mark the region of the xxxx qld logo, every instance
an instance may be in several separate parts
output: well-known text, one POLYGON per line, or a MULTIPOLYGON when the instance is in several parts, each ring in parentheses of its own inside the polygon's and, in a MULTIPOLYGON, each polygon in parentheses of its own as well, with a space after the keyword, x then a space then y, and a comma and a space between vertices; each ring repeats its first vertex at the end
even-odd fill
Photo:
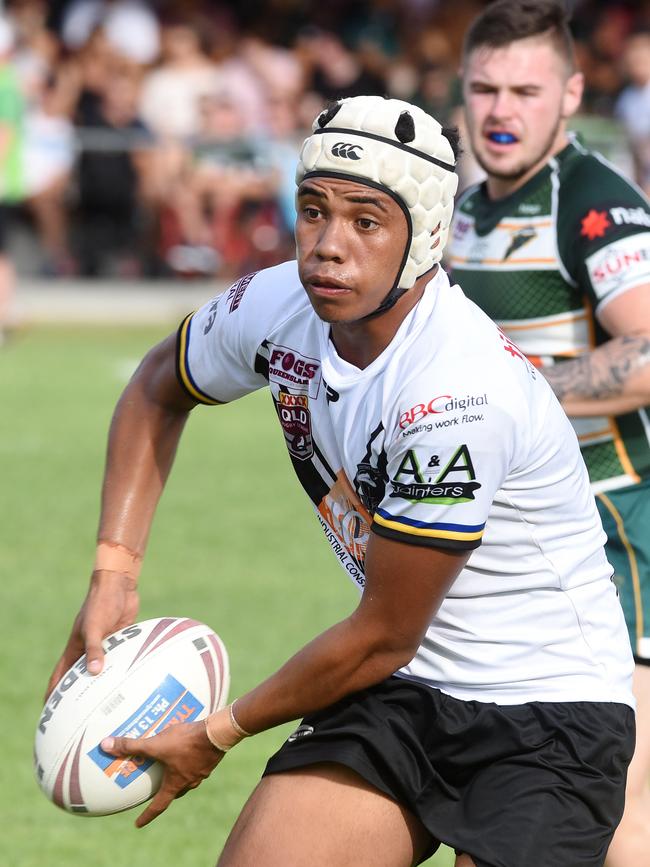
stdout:
POLYGON ((361 145, 343 142, 339 142, 333 145, 331 152, 333 156, 355 160, 361 160, 360 152, 364 151, 361 145))

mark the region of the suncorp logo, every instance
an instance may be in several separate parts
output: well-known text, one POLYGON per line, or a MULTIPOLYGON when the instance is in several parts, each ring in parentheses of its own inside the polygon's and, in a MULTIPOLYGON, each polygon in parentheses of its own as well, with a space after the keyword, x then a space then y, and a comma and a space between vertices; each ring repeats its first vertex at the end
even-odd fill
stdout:
POLYGON ((487 394, 477 396, 468 395, 460 399, 448 394, 443 394, 433 398, 427 403, 419 403, 400 415, 399 428, 403 430, 418 421, 428 416, 455 411, 462 411, 470 407, 487 405, 487 394))
POLYGON ((642 232, 621 239, 599 250, 586 259, 586 263, 596 297, 600 299, 619 289, 647 282, 650 277, 650 232, 642 232))
POLYGON ((333 145, 331 152, 333 156, 355 160, 360 160, 361 158, 360 153, 357 152, 363 152, 363 146, 356 144, 341 142, 339 142, 333 145))

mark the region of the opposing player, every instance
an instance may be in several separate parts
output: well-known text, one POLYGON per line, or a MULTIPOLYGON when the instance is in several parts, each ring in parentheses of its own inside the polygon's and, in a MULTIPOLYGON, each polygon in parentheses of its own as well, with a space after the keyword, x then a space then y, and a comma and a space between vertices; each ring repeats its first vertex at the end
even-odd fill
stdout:
POLYGON ((636 754, 630 772, 625 815, 607 858, 612 867, 650 863, 650 632, 650 325, 650 208, 646 197, 597 154, 585 150, 566 130, 567 120, 579 107, 583 81, 575 66, 573 47, 565 13, 557 3, 498 1, 486 8, 467 33, 464 55, 464 100, 471 147, 488 180, 461 195, 455 218, 449 259, 454 275, 468 296, 484 309, 543 372, 574 423, 608 538, 606 552, 614 568, 637 665, 634 682, 638 705, 636 754))
POLYGON ((568 867, 600 865, 623 808, 626 767, 634 745, 632 658, 588 479, 570 423, 543 377, 439 268, 456 192, 454 137, 420 109, 398 100, 360 97, 341 101, 318 117, 301 153, 298 169, 297 260, 246 277, 184 321, 178 334, 150 351, 118 404, 111 429, 97 557, 90 589, 54 678, 85 648, 90 671, 102 668, 101 637, 136 617, 136 575, 154 510, 188 414, 197 403, 220 404, 262 387, 269 387, 295 470, 343 569, 363 592, 357 609, 308 644, 264 682, 203 723, 188 723, 146 740, 110 739, 102 744, 113 755, 154 755, 167 765, 163 786, 137 822, 145 825, 166 808, 174 797, 199 783, 241 738, 303 715, 302 723, 271 761, 228 839, 219 864, 269 867, 358 865, 402 867, 423 861, 442 841, 457 849, 456 867, 568 867))

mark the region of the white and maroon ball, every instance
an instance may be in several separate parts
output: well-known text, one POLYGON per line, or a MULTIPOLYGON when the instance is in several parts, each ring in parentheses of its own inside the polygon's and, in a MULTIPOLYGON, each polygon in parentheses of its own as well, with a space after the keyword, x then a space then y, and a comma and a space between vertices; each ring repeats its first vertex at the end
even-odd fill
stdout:
POLYGON ((150 760, 116 758, 102 751, 99 744, 107 736, 147 737, 159 733, 169 726, 203 718, 225 705, 229 687, 229 661, 223 642, 207 625, 188 618, 163 617, 137 623, 118 631, 103 641, 106 653, 104 669, 95 677, 87 673, 84 655, 63 676, 45 704, 36 730, 34 762, 37 781, 48 798, 61 808, 79 815, 94 816, 111 814, 137 806, 153 796, 161 784, 163 766, 150 760))

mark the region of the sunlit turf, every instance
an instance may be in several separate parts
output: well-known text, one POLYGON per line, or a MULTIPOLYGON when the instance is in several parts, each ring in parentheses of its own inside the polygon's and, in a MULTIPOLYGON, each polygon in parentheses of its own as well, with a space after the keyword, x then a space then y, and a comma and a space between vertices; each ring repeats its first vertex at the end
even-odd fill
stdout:
MULTIPOLYGON (((96 819, 67 815, 44 799, 32 777, 31 747, 44 687, 84 594, 93 553, 107 427, 115 400, 144 351, 166 333, 150 329, 42 328, 20 332, 0 352, 0 464, 2 468, 0 572, 2 579, 0 672, 3 686, 2 867, 107 867, 116 863, 137 867, 206 867, 213 864, 235 817, 259 777, 267 757, 280 743, 292 725, 248 739, 228 756, 209 781, 180 801, 147 829, 134 830, 135 812, 96 819)), ((356 592, 332 556, 293 473, 268 395, 262 391, 228 407, 197 409, 190 420, 153 529, 141 582, 141 618, 169 615, 193 617, 207 622, 222 636, 230 653, 233 697, 257 683, 314 635, 347 613, 356 603, 356 592)), ((442 867, 453 864, 453 858, 447 849, 426 863, 442 867)))

